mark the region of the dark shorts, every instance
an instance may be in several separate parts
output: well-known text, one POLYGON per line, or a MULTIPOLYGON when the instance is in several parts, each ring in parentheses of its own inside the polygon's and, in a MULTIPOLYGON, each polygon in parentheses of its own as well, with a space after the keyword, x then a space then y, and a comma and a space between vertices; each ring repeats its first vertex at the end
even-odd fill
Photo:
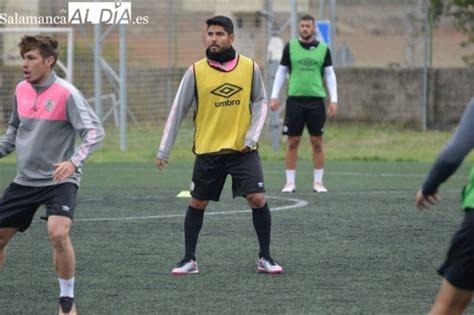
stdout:
POLYGON ((17 228, 21 232, 25 231, 31 223, 35 213, 42 204, 46 209, 46 217, 53 215, 66 216, 72 220, 76 203, 76 196, 78 188, 74 183, 65 183, 57 185, 38 187, 23 186, 12 182, 6 189, 0 200, 0 227, 10 227, 17 228))
POLYGON ((444 263, 438 271, 449 283, 458 288, 470 291, 474 291, 474 209, 465 212, 465 217, 460 229, 456 233, 453 238, 444 263))
POLYGON ((259 155, 257 151, 253 151, 246 153, 235 153, 212 155, 200 155, 196 156, 192 178, 192 190, 191 194, 193 198, 201 200, 211 200, 218 201, 225 183, 228 173, 232 178, 232 187, 233 197, 242 196, 246 196, 247 194, 265 192, 262 169, 259 155))
POLYGON ((307 126, 309 134, 312 136, 319 136, 323 135, 326 118, 326 110, 324 102, 324 99, 320 98, 294 97, 288 97, 286 104, 286 111, 282 135, 295 136, 301 136, 305 125, 307 126))

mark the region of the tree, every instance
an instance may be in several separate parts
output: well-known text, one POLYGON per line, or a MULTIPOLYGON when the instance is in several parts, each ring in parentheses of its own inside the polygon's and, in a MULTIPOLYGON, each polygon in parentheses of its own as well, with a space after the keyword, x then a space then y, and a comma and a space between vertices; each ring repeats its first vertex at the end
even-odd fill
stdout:
MULTIPOLYGON (((474 0, 431 0, 431 11, 435 22, 440 20, 441 16, 444 16, 452 18, 456 29, 465 34, 467 38, 461 42, 461 46, 465 48, 474 45, 474 0)), ((463 56, 464 62, 470 66, 474 66, 474 53, 463 56)))

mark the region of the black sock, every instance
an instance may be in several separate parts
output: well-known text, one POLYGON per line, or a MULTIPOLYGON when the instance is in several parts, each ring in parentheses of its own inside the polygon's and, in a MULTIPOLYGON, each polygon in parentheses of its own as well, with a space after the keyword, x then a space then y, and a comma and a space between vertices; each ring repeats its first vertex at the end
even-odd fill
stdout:
POLYGON ((260 248, 259 257, 270 257, 270 248, 269 250, 270 245, 271 225, 271 213, 267 203, 261 208, 252 208, 252 216, 253 222, 257 235, 259 243, 260 248))
POLYGON ((199 209, 188 206, 188 208, 185 216, 184 225, 185 249, 185 259, 191 259, 196 260, 196 249, 198 238, 202 225, 203 225, 204 209, 199 209))

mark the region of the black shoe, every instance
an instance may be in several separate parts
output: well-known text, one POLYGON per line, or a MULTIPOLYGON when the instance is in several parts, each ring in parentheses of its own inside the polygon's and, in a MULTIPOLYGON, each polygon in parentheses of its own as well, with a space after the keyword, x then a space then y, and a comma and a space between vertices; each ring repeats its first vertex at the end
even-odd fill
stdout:
POLYGON ((66 314, 70 313, 73 308, 74 304, 74 298, 68 297, 60 297, 59 299, 60 309, 62 313, 66 314))

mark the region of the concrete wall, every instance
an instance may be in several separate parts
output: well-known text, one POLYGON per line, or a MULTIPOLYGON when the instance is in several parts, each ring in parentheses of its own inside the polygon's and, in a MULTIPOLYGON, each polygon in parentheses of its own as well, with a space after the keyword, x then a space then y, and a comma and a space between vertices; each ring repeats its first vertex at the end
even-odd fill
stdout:
MULTIPOLYGON (((341 121, 391 122, 401 123, 409 127, 420 128, 422 119, 422 69, 394 68, 342 68, 336 70, 338 82, 338 88, 340 111, 337 119, 341 121)), ((444 69, 430 69, 429 78, 427 120, 428 128, 433 129, 447 129, 456 124, 470 98, 474 96, 474 68, 444 69)))
MULTIPOLYGON (((402 68, 337 68, 336 73, 338 82, 339 112, 336 121, 357 121, 373 123, 386 122, 393 122, 401 124, 408 128, 421 129, 421 102, 422 80, 422 69, 402 68)), ((474 94, 474 68, 460 68, 450 69, 431 69, 429 73, 428 121, 428 129, 449 129, 456 125, 467 103, 474 94)), ((129 96, 129 105, 139 122, 156 124, 158 120, 165 120, 169 112, 168 79, 169 74, 166 69, 153 67, 143 67, 130 65, 128 74, 129 82, 129 93, 136 96, 129 96)), ((0 131, 5 129, 11 109, 11 101, 15 84, 22 79, 22 73, 17 70, 0 67, 0 131)), ((92 74, 89 68, 77 66, 76 76, 86 78, 89 74, 90 80, 78 80, 74 82, 87 98, 94 96, 92 74)), ((172 101, 180 80, 186 69, 177 67, 173 72, 169 96, 172 101)))

